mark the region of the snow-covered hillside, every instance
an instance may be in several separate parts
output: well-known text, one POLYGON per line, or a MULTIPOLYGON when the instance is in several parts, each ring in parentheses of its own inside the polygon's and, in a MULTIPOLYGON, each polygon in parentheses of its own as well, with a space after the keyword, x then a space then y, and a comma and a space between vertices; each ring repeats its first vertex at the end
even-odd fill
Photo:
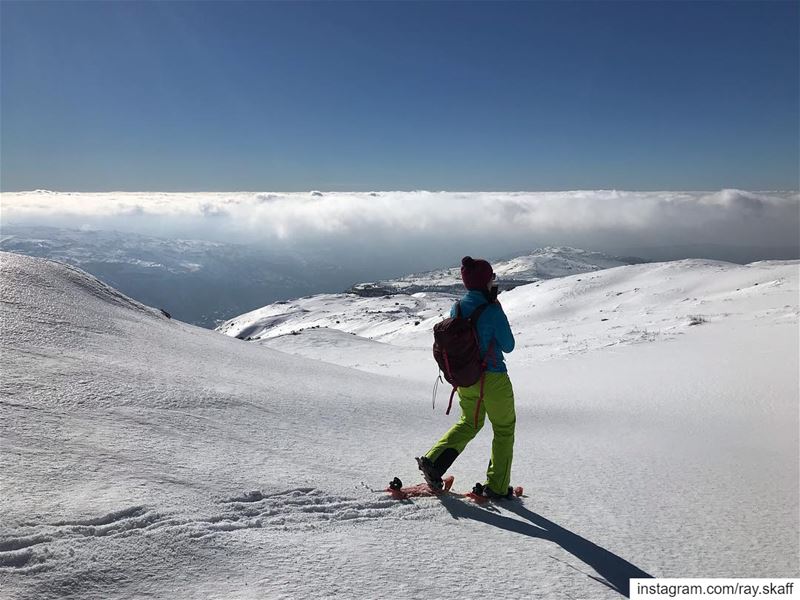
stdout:
MULTIPOLYGON (((418 480, 413 456, 425 451, 456 418, 430 412, 430 388, 417 371, 436 372, 428 355, 429 325, 448 304, 447 296, 408 296, 409 305, 390 305, 362 297, 351 336, 336 296, 327 310, 328 327, 270 339, 268 343, 297 352, 301 342, 367 365, 387 360, 386 377, 283 352, 177 322, 128 298, 77 269, 44 260, 2 253, 0 277, 2 339, 0 405, 0 595, 4 598, 442 598, 499 595, 540 598, 619 598, 631 576, 798 576, 798 262, 739 265, 700 261, 628 266, 521 286, 501 296, 521 346, 507 358, 517 403, 517 428, 513 482, 527 488, 522 501, 483 508, 456 496, 398 503, 380 491, 392 475, 418 480), (632 327, 658 336, 626 334, 632 327)), ((483 431, 455 464, 456 490, 468 489, 484 472, 491 432, 483 431)), ((294 312, 323 309, 325 297, 304 300, 294 312)))
MULTIPOLYGON (((689 259, 675 262, 641 264, 600 270, 523 285, 501 294, 500 299, 511 322, 517 343, 515 358, 526 363, 628 344, 672 339, 690 332, 693 327, 704 324, 768 318, 796 322, 798 261, 772 261, 741 265, 717 261, 689 259)), ((354 294, 325 294, 272 304, 227 321, 218 328, 222 333, 299 354, 384 374, 421 375, 418 369, 387 369, 387 354, 392 356, 395 347, 424 350, 413 359, 420 362, 429 358, 433 325, 446 315, 463 290, 457 294, 433 293, 397 294, 365 298, 354 294), (343 344, 356 346, 353 352, 342 351, 343 344), (335 332, 349 333, 358 339, 343 338, 335 332), (371 346, 371 352, 362 353, 357 349, 371 346), (380 348, 387 343, 392 346, 384 352, 380 348)), ((402 355, 415 356, 406 350, 402 355)))
MULTIPOLYGON (((540 280, 599 270, 623 265, 640 263, 645 261, 635 258, 614 257, 603 253, 568 247, 546 247, 511 259, 493 262, 493 270, 497 275, 500 286, 505 289, 540 280)), ((414 294, 420 292, 435 292, 458 293, 462 286, 459 267, 449 268, 410 275, 395 279, 355 284, 349 291, 355 294, 365 296, 379 296, 394 293, 414 294)))

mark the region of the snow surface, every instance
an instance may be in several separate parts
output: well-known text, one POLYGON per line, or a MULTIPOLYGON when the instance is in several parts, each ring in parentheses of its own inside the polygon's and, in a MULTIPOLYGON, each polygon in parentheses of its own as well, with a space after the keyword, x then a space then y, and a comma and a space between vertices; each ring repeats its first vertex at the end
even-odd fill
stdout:
MULTIPOLYGON (((430 324, 449 303, 447 295, 406 296, 408 304, 346 296, 313 297, 283 305, 273 329, 261 321, 252 331, 266 336, 254 343, 180 323, 128 298, 74 267, 1 252, 2 384, 0 399, 0 598, 398 598, 442 598, 502 595, 530 598, 617 598, 631 576, 718 577, 799 576, 798 535, 798 262, 743 265, 696 261, 627 266, 522 286, 500 296, 520 345, 508 358, 518 416, 513 483, 526 486, 523 501, 483 508, 456 497, 393 501, 380 491, 394 474, 411 483, 419 479, 412 457, 426 450, 455 419, 429 409, 435 368, 429 355, 430 324), (274 331, 300 324, 321 327, 286 336, 274 331), (278 352, 267 344, 327 361, 278 352)), ((458 491, 483 478, 491 435, 487 427, 452 467, 458 491)))

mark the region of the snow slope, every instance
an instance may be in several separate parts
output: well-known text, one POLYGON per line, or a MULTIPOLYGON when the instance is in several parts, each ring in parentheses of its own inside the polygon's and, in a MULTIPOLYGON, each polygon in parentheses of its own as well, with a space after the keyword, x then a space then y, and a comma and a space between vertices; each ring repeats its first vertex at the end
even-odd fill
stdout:
POLYGON ((217 330, 230 336, 242 339, 256 339, 272 338, 323 327, 336 329, 370 339, 391 342, 406 338, 418 331, 422 338, 429 339, 433 323, 448 314, 455 296, 450 294, 419 292, 411 295, 399 294, 376 297, 364 297, 353 294, 320 294, 294 300, 275 303, 236 317, 220 325, 217 330))
MULTIPOLYGON (((430 390, 409 371, 430 368, 421 340, 427 334, 406 315, 360 326, 376 339, 319 329, 272 339, 286 348, 314 334, 318 346, 369 363, 399 340, 410 355, 385 369, 388 377, 285 353, 170 320, 74 268, 44 260, 0 253, 2 356, 0 484, 0 598, 140 598, 450 598, 494 594, 536 598, 615 598, 626 592, 629 576, 782 576, 798 574, 798 263, 749 265, 739 271, 723 263, 640 265, 593 273, 600 280, 566 278, 518 288, 501 296, 518 336, 527 346, 508 356, 519 417, 513 481, 526 487, 527 497, 517 503, 481 509, 457 497, 396 502, 379 491, 393 474, 411 482, 418 478, 412 457, 428 448, 454 419, 430 410, 430 390), (633 343, 605 330, 600 308, 621 320, 666 331, 650 343, 633 343), (562 344, 555 328, 542 343, 533 335, 561 322, 585 326, 584 339, 624 339, 611 346, 589 341, 590 351, 562 344), (675 309, 677 297, 688 297, 685 316, 699 312, 707 321, 691 327, 675 309)), ((491 434, 484 430, 452 468, 458 490, 481 478, 491 434)), ((438 299, 422 306, 432 320, 438 299)))

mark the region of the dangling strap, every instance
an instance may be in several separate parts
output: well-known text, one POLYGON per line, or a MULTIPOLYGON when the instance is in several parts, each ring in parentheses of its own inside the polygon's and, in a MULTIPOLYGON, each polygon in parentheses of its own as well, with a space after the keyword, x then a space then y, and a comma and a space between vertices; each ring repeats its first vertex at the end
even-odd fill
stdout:
POLYGON ((438 388, 439 383, 443 382, 441 375, 441 372, 439 372, 434 384, 432 396, 432 407, 435 412, 435 405, 438 388))
MULTIPOLYGON (((457 391, 457 387, 453 386, 450 396, 447 410, 445 414, 449 416, 452 405, 454 395, 457 391)), ((450 381, 453 380, 451 368, 450 370, 449 360, 446 352, 443 352, 443 356, 444 358, 445 364, 450 381)))
POLYGON ((446 411, 446 415, 449 415, 451 410, 453 399, 457 389, 455 385, 452 390, 450 395, 448 407, 446 411))

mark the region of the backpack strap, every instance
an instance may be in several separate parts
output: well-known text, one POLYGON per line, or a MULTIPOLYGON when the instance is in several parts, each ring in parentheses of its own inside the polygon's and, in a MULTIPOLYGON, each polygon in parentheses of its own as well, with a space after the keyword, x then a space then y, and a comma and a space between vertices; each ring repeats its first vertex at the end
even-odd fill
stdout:
POLYGON ((477 431, 478 428, 479 412, 482 401, 484 396, 485 370, 483 370, 481 374, 480 383, 480 391, 478 401, 476 405, 474 416, 474 426, 477 431))
MULTIPOLYGON (((472 326, 475 327, 478 320, 484 311, 489 305, 488 303, 480 305, 476 308, 468 318, 472 326)), ((461 316, 460 311, 460 305, 459 308, 459 316, 461 316)))
MULTIPOLYGON (((485 374, 489 357, 494 355, 492 353, 495 339, 491 339, 490 343, 481 365, 480 392, 474 415, 475 428, 477 429, 479 412, 484 393, 485 374)), ((475 335, 476 344, 480 347, 479 341, 476 330, 478 320, 490 303, 486 303, 477 307, 471 314, 468 319, 475 335)), ((453 397, 458 388, 454 386, 450 396, 448 407, 446 414, 450 413, 453 397)), ((456 309, 457 317, 462 318, 462 312, 459 300, 456 304, 456 309)), ((447 357, 445 353, 445 361, 447 361, 447 357)), ((494 361, 496 365, 496 359, 494 361)))
MULTIPOLYGON (((475 341, 480 349, 480 341, 477 334, 477 321, 489 305, 488 303, 479 306, 475 309, 468 319, 473 328, 473 332, 475 336, 475 341)), ((486 363, 492 352, 492 346, 495 339, 492 339, 488 348, 487 347, 487 352, 482 363, 482 370, 486 370, 486 363)))
POLYGON ((452 407, 452 404, 454 396, 457 391, 457 387, 453 386, 449 399, 448 407, 446 411, 446 415, 449 415, 452 407))
MULTIPOLYGON (((485 377, 489 356, 494 357, 493 353, 494 339, 492 339, 487 349, 487 353, 482 362, 481 367, 480 392, 474 415, 474 421, 475 429, 478 429, 478 423, 479 411, 484 395, 484 389, 485 377)), ((496 365, 496 358, 495 363, 496 365)))
MULTIPOLYGON (((474 415, 474 425, 477 430, 478 427, 478 421, 480 408, 483 400, 484 394, 485 375, 489 358, 493 357, 494 341, 494 337, 490 342, 481 364, 480 391, 478 401, 476 404, 474 415)), ((468 319, 473 328, 476 343, 480 349, 479 339, 477 335, 477 321, 489 305, 488 303, 479 306, 475 309, 468 319)))

